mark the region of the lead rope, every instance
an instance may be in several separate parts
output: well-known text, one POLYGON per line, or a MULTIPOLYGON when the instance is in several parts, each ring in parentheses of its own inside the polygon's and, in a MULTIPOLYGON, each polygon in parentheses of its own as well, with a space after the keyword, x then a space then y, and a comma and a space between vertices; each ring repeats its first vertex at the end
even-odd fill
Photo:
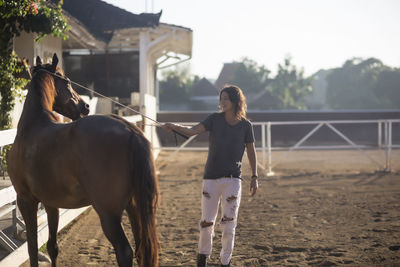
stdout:
MULTIPOLYGON (((44 71, 50 74, 66 81, 70 82, 70 83, 82 88, 97 95, 107 99, 114 103, 123 107, 131 111, 148 119, 156 124, 150 126, 154 126, 158 127, 162 126, 162 123, 158 122, 157 120, 153 119, 148 116, 145 115, 141 112, 133 109, 113 99, 95 91, 96 90, 91 89, 73 81, 55 73, 50 72, 45 69, 41 69, 37 71, 44 71)), ((173 132, 175 138, 176 146, 178 145, 177 136, 178 135, 186 139, 188 139, 189 138, 185 135, 180 133, 174 130, 171 131, 173 132)))

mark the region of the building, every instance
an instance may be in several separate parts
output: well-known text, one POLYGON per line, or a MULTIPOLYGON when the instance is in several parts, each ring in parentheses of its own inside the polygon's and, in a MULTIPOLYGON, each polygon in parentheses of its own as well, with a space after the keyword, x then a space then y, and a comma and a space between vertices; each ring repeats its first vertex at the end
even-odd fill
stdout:
POLYGON ((190 99, 191 110, 216 110, 219 102, 219 90, 209 81, 205 78, 201 78, 196 84, 195 83, 192 89, 192 93, 190 99))
MULTIPOLYGON (((150 13, 134 14, 99 0, 64 0, 63 9, 70 26, 69 37, 66 41, 49 36, 39 43, 34 42, 34 34, 23 34, 15 40, 15 48, 19 56, 27 58, 32 63, 35 56, 41 56, 45 62, 49 61, 54 53, 63 55, 61 61, 66 72, 70 79, 109 97, 115 97, 125 104, 133 106, 144 115, 156 119, 158 89, 156 79, 157 70, 171 64, 176 64, 191 58, 192 50, 192 29, 160 22, 161 12, 154 14, 150 13)), ((147 126, 145 130, 146 136, 152 141, 156 141, 155 128, 147 126)), ((85 93, 81 89, 79 93, 85 93)))
POLYGON ((224 86, 224 85, 230 82, 235 78, 235 74, 239 67, 241 63, 235 62, 231 62, 233 63, 224 63, 223 67, 216 81, 215 80, 215 85, 220 91, 224 86))

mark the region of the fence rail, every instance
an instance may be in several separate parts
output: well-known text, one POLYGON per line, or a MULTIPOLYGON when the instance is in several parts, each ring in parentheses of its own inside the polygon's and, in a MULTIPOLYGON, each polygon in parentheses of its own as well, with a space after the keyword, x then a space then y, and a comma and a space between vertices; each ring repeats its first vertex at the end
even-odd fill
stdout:
MULTIPOLYGON (((313 121, 288 121, 280 122, 276 121, 272 122, 253 122, 254 127, 261 127, 261 145, 256 146, 256 150, 262 153, 262 161, 257 164, 262 168, 266 170, 267 175, 274 175, 273 168, 278 163, 272 164, 272 151, 277 150, 287 150, 281 159, 285 158, 288 154, 294 150, 326 150, 349 149, 357 150, 364 156, 370 160, 380 165, 365 152, 365 149, 370 149, 372 148, 385 150, 385 165, 381 167, 386 171, 391 171, 391 153, 393 148, 400 148, 400 144, 393 144, 393 124, 400 124, 400 119, 392 119, 388 120, 329 120, 325 121, 321 120, 313 121), (272 128, 275 126, 281 126, 284 125, 290 126, 299 125, 315 125, 315 127, 305 135, 292 146, 288 147, 277 146, 273 146, 272 128), (364 124, 376 124, 377 138, 375 146, 357 144, 336 127, 337 124, 351 124, 355 125, 364 124), (328 144, 320 145, 310 145, 304 146, 303 144, 323 126, 327 127, 334 133, 347 143, 347 145, 332 145, 328 144)), ((190 147, 186 146, 195 138, 191 138, 189 142, 186 142, 179 147, 164 146, 159 148, 161 150, 168 150, 172 151, 176 150, 189 151, 206 151, 209 147, 190 147)), ((188 126, 196 124, 192 122, 181 123, 188 126)))

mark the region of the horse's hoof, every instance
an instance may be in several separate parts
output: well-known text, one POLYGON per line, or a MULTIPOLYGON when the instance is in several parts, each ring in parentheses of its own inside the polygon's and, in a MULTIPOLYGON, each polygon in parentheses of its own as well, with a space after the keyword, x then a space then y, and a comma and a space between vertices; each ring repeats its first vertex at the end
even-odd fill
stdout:
POLYGON ((38 260, 41 262, 47 262, 51 263, 51 259, 45 254, 41 252, 39 252, 38 255, 38 260))
POLYGON ((17 225, 17 229, 15 237, 20 241, 26 241, 27 239, 26 230, 22 229, 21 227, 19 230, 17 225))

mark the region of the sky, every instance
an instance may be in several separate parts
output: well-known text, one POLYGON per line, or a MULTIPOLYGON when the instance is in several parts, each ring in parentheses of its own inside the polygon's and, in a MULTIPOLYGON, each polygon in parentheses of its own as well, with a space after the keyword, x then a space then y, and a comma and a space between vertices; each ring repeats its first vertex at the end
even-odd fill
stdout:
POLYGON ((368 58, 373 57, 380 59, 383 63, 392 67, 400 67, 400 0, 394 0, 208 0, 105 0, 109 3, 136 14, 147 12, 157 13, 162 10, 161 22, 186 27, 193 30, 193 39, 192 58, 190 62, 190 70, 192 74, 211 79, 216 79, 224 64, 235 61, 240 61, 246 56, 275 73, 279 63, 283 63, 285 57, 290 56, 294 65, 304 69, 306 75, 310 75, 321 69, 328 69, 342 66, 345 61, 354 57, 368 58))

